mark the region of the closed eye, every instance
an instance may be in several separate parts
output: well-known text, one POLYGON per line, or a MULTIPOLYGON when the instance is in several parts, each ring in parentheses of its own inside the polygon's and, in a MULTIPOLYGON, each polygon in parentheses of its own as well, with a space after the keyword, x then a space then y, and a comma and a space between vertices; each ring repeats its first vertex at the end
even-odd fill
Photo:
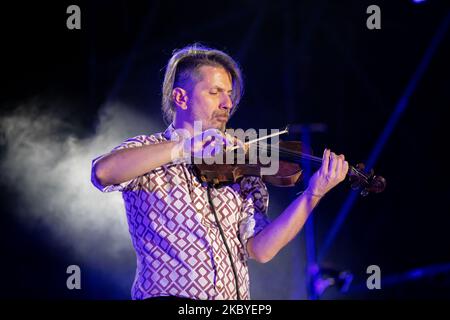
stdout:
POLYGON ((227 94, 231 99, 232 95, 232 90, 229 90, 227 91, 223 89, 218 87, 214 87, 210 92, 210 94, 216 95, 217 94, 220 92, 227 92, 227 94))

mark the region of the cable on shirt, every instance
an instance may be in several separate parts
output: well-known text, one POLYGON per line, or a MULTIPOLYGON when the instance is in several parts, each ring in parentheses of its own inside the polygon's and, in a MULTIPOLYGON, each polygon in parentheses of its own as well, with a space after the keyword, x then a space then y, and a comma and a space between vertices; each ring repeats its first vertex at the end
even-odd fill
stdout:
POLYGON ((211 196, 211 192, 210 190, 211 186, 208 184, 207 186, 207 190, 208 200, 212 211, 218 226, 221 236, 226 248, 231 265, 234 276, 236 290, 237 300, 241 300, 240 295, 238 282, 238 278, 235 265, 233 259, 231 251, 228 245, 221 225, 216 212, 211 196))

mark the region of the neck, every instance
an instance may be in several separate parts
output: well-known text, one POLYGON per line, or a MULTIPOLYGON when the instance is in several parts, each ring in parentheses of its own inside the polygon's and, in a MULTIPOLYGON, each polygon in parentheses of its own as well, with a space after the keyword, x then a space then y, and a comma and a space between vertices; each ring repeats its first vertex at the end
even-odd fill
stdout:
MULTIPOLYGON (((176 114, 174 118, 173 124, 175 129, 183 129, 188 131, 192 136, 210 128, 203 125, 201 120, 196 120, 185 118, 181 116, 176 114)), ((222 128, 216 128, 219 130, 223 132, 225 132, 225 126, 222 128)))
POLYGON ((194 133, 194 127, 193 122, 186 120, 188 119, 182 119, 184 118, 176 115, 173 122, 175 130, 176 129, 183 129, 187 130, 192 136, 194 133))

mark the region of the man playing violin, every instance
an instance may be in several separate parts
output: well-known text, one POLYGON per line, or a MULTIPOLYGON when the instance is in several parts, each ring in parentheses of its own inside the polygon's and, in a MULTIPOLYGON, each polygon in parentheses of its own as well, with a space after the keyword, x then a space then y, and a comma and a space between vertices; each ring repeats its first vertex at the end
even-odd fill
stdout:
POLYGON ((194 172, 193 165, 186 160, 191 156, 206 158, 212 157, 218 148, 242 143, 223 133, 228 119, 235 112, 243 90, 243 83, 240 69, 235 61, 224 52, 198 45, 191 45, 175 52, 167 65, 163 87, 162 110, 170 125, 164 132, 150 135, 141 135, 128 139, 108 153, 92 160, 92 183, 103 192, 121 191, 125 204, 130 233, 137 258, 137 270, 131 292, 133 300, 163 297, 218 300, 225 299, 250 299, 248 267, 248 258, 263 263, 268 262, 299 233, 311 212, 323 196, 345 178, 349 167, 343 156, 324 149, 321 168, 310 178, 308 186, 279 216, 271 221, 267 217, 268 199, 267 188, 260 177, 246 176, 237 182, 215 188, 206 187, 194 172), (218 132, 220 139, 204 139, 205 133, 212 130, 218 132), (200 124, 202 133, 194 137, 194 123, 200 124))

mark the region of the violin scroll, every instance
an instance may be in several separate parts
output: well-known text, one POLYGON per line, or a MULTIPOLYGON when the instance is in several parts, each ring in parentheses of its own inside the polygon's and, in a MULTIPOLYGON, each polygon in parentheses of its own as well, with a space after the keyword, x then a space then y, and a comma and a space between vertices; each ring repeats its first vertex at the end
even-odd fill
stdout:
POLYGON ((363 163, 359 163, 354 167, 350 167, 348 174, 350 183, 353 190, 361 190, 360 194, 363 196, 366 196, 370 193, 379 193, 385 190, 386 184, 386 180, 381 176, 376 176, 372 168, 369 173, 365 173, 365 166, 363 163))

